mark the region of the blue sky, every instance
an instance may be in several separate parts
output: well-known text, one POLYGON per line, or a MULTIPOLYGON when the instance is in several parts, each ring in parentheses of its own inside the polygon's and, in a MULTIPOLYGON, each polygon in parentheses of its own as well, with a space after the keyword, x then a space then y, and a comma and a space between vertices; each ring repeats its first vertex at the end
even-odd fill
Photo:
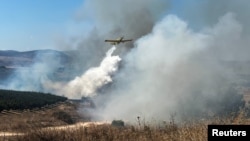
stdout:
MULTIPOLYGON (((84 0, 0 0, 0 50, 15 50, 22 51, 40 49, 65 49, 64 45, 67 46, 67 42, 73 38, 88 32, 92 25, 91 21, 80 21, 76 19, 77 14, 83 7, 84 0)), ((185 6, 185 1, 181 0, 172 0, 173 4, 170 13, 181 14, 179 11, 185 6)), ((194 0, 190 0, 189 2, 193 3, 194 0)))
POLYGON ((80 9, 83 4, 83 0, 0 0, 0 50, 26 50, 39 49, 54 48, 56 38, 61 38, 60 36, 66 35, 78 30, 77 28, 81 26, 74 19, 77 10, 80 9))

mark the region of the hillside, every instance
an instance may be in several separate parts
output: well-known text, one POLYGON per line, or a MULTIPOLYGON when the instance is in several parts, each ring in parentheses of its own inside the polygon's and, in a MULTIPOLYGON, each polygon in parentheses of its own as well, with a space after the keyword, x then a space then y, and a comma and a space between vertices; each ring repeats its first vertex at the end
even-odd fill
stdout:
POLYGON ((58 51, 54 50, 40 50, 26 51, 22 52, 11 50, 5 50, 7 51, 0 50, 0 66, 11 67, 27 67, 31 65, 36 61, 34 60, 38 60, 48 55, 52 55, 59 59, 63 62, 65 63, 65 62, 69 61, 69 57, 63 52, 58 51))
POLYGON ((6 81, 7 83, 9 79, 17 78, 15 77, 21 74, 20 73, 30 72, 36 74, 38 73, 47 75, 51 75, 53 78, 50 79, 60 80, 67 76, 64 74, 62 74, 65 69, 66 68, 70 68, 69 65, 71 61, 71 57, 64 52, 60 51, 52 50, 36 50, 20 52, 21 51, 7 50, 0 50, 0 85, 6 85, 6 81), (41 68, 54 68, 48 72, 46 69, 41 70, 38 66, 39 65, 43 67, 41 68))
POLYGON ((20 110, 29 109, 40 108, 44 106, 54 104, 58 102, 62 102, 67 100, 67 98, 50 94, 48 94, 37 92, 18 91, 6 90, 0 90, 0 111, 7 110, 20 110))
POLYGON ((22 91, 4 90, 0 90, 0 121, 4 121, 0 125, 0 132, 7 131, 17 131, 22 132, 31 128, 36 128, 47 127, 72 124, 81 121, 89 120, 88 115, 80 115, 82 114, 77 112, 80 105, 80 103, 71 102, 67 98, 60 96, 53 95, 48 93, 34 92, 22 91))
MULTIPOLYGON (((72 103, 68 101, 63 101, 65 102, 60 102, 39 108, 20 110, 3 110, 0 114, 0 122, 1 120, 0 129, 0 135, 2 131, 3 132, 24 132, 29 131, 33 129, 38 129, 46 127, 50 127, 66 125, 72 124, 78 122, 88 120, 85 118, 79 113, 78 112, 78 104, 72 103)), ((1 139, 1 134, 0 136, 0 141, 1 139)))

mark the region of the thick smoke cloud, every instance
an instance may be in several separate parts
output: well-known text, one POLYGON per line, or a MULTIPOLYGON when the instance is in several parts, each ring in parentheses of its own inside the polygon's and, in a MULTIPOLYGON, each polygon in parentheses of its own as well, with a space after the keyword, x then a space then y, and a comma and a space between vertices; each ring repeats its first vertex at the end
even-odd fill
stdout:
MULTIPOLYGON (((84 23, 86 19, 91 21, 93 24, 93 30, 85 36, 80 38, 76 44, 78 54, 74 54, 75 58, 75 68, 79 70, 79 74, 91 67, 97 66, 105 54, 105 53, 110 47, 109 43, 104 43, 104 39, 115 39, 119 37, 124 36, 124 38, 131 38, 135 40, 140 37, 150 32, 155 22, 162 17, 168 6, 168 0, 137 0, 139 1, 129 0, 124 1, 122 0, 108 0, 104 1, 96 0, 85 0, 82 9, 79 9, 76 15, 76 19, 84 23)), ((117 49, 115 53, 121 56, 127 52, 133 45, 131 43, 127 43, 125 48, 123 43, 117 49)))
MULTIPOLYGON (((248 58, 249 46, 248 26, 249 20, 246 10, 247 1, 235 1, 231 0, 213 1, 208 0, 200 2, 194 1, 190 3, 183 1, 183 5, 177 15, 168 15, 160 21, 164 12, 168 12, 169 1, 154 1, 150 0, 128 1, 118 1, 112 0, 108 1, 87 0, 78 14, 79 20, 92 19, 95 24, 95 29, 85 38, 78 45, 78 49, 81 54, 78 59, 82 58, 78 67, 87 69, 94 64, 100 62, 104 53, 108 46, 103 46, 103 40, 108 37, 113 38, 123 35, 129 38, 139 39, 133 44, 128 45, 135 48, 125 49, 128 53, 123 56, 124 50, 120 50, 119 54, 123 59, 122 66, 114 77, 114 83, 99 94, 95 102, 99 108, 95 113, 96 118, 107 120, 118 119, 133 120, 138 116, 142 117, 166 120, 171 114, 176 113, 178 118, 187 117, 192 117, 204 112, 218 112, 228 103, 222 102, 218 105, 212 103, 225 100, 230 104, 232 103, 229 98, 232 93, 237 93, 234 86, 242 81, 241 74, 247 74, 249 56, 248 58), (245 63, 246 67, 239 69, 233 65, 245 63)), ((119 49, 124 49, 122 45, 121 44, 119 49)))
POLYGON ((233 101, 230 98, 232 93, 236 95, 234 85, 239 79, 239 72, 235 72, 234 68, 226 66, 226 62, 239 60, 243 61, 250 60, 250 57, 246 55, 249 50, 249 38, 242 37, 243 26, 235 19, 235 14, 228 13, 221 17, 216 24, 210 27, 206 27, 199 31, 192 30, 186 22, 174 15, 168 15, 155 25, 152 32, 136 41, 135 48, 128 54, 124 60, 126 62, 123 68, 115 78, 117 84, 113 87, 111 95, 102 108, 98 112, 101 119, 123 119, 133 121, 138 116, 148 119, 158 119, 165 120, 170 118, 171 114, 175 113, 178 119, 183 118, 194 117, 198 114, 210 112, 214 113, 219 111, 227 105, 231 105, 233 101), (214 103, 221 101, 221 103, 214 105, 214 103), (226 99, 227 103, 222 101, 226 99))
POLYGON ((248 14, 250 11, 249 7, 250 3, 250 1, 246 0, 202 0, 204 1, 195 0, 191 1, 179 0, 179 1, 182 5, 178 13, 180 13, 180 16, 189 22, 193 27, 193 25, 198 26, 195 28, 203 28, 205 24, 206 25, 212 26, 213 24, 217 23, 219 17, 223 16, 224 15, 229 12, 235 13, 236 17, 235 15, 236 20, 240 22, 244 27, 244 34, 245 32, 249 33, 250 29, 248 25, 250 24, 250 15, 248 14))
MULTIPOLYGON (((25 91, 41 91, 48 92, 48 91, 44 89, 44 84, 49 80, 53 81, 52 80, 56 78, 55 74, 58 70, 58 68, 60 68, 66 64, 66 62, 60 57, 62 57, 60 53, 56 51, 48 51, 44 50, 39 52, 38 51, 34 54, 34 58, 32 60, 34 61, 33 64, 28 65, 24 65, 24 67, 16 67, 14 66, 15 70, 11 76, 7 79, 4 86, 1 87, 4 89, 20 90, 25 91)), ((33 56, 32 53, 26 53, 33 56)), ((18 66, 22 65, 18 64, 18 66)))
MULTIPOLYGON (((79 98, 82 96, 91 96, 96 95, 95 100, 97 107, 94 118, 105 120, 121 119, 134 121, 137 116, 144 117, 149 120, 154 119, 167 120, 174 112, 178 119, 192 117, 205 112, 219 112, 224 107, 233 103, 232 93, 235 94, 235 86, 248 83, 250 58, 248 54, 250 50, 249 43, 249 14, 247 6, 249 2, 245 0, 234 1, 232 0, 222 0, 218 1, 212 0, 199 1, 193 0, 190 5, 187 1, 183 1, 183 6, 178 8, 185 12, 178 11, 177 14, 167 15, 166 13, 171 10, 169 3, 171 1, 159 0, 128 0, 124 1, 118 0, 108 0, 104 1, 92 0, 85 0, 83 8, 78 11, 77 18, 81 22, 87 19, 94 23, 94 29, 84 37, 79 37, 76 44, 77 52, 68 52, 74 59, 74 67, 70 68, 73 79, 67 82, 60 82, 56 83, 47 79, 42 85, 48 91, 52 91, 59 95, 64 95, 70 98, 79 98), (104 43, 105 38, 115 38, 119 36, 124 36, 135 40, 134 44, 120 44, 113 56, 108 57, 114 63, 107 63, 112 67, 104 70, 103 63, 107 61, 104 56, 110 45, 104 43), (99 91, 104 84, 111 84, 99 91), (90 77, 101 81, 91 81, 90 77), (97 74, 103 74, 99 78, 97 74), (87 85, 89 81, 92 85, 87 85), (122 65, 118 68, 119 63, 122 65), (242 78, 242 75, 247 77, 242 78)), ((52 66, 51 70, 45 70, 51 74, 54 70, 52 66)), ((44 79, 39 78, 35 81, 44 81, 44 79)), ((48 59, 49 62, 55 59, 48 59)))
MULTIPOLYGON (((56 80, 51 80, 51 76, 58 74, 58 70, 62 65, 66 72, 58 75, 66 75, 63 83, 67 83, 65 80, 72 80, 76 77, 81 76, 91 68, 98 66, 107 52, 110 48, 109 44, 104 42, 105 39, 110 38, 116 38, 122 36, 126 38, 133 38, 134 40, 151 31, 154 23, 159 19, 166 9, 167 5, 167 1, 163 0, 144 0, 134 1, 130 0, 124 1, 118 0, 120 1, 111 0, 107 1, 85 0, 82 8, 77 13, 77 19, 83 22, 86 17, 85 12, 89 17, 87 18, 92 20, 94 28, 84 36, 75 37, 69 45, 63 45, 62 49, 66 49, 66 52, 70 57, 72 64, 66 65, 55 55, 51 54, 48 56, 43 56, 43 59, 38 59, 40 55, 38 54, 30 68, 26 69, 18 69, 11 77, 8 81, 6 88, 10 89, 40 91, 50 92, 52 90, 47 88, 48 83, 53 82, 53 84, 56 80), (76 50, 71 51, 73 45, 76 50)), ((128 43, 129 48, 124 47, 122 44, 115 50, 114 54, 118 54, 121 56, 129 50, 133 45, 128 43)), ((70 94, 75 95, 82 95, 71 92, 68 96, 72 98, 73 96, 69 96, 70 94)), ((63 93, 55 92, 58 94, 65 94, 63 93)))
POLYGON ((154 24, 159 18, 163 16, 163 14, 167 9, 169 2, 165 0, 166 1, 160 0, 136 0, 138 1, 128 0, 124 1, 120 0, 110 0, 106 1, 94 0, 86 0, 84 4, 83 10, 82 12, 90 15, 82 15, 82 17, 87 16, 93 20, 98 30, 103 33, 111 33, 112 37, 122 36, 126 36, 134 38, 138 38, 147 33, 150 32, 154 24))

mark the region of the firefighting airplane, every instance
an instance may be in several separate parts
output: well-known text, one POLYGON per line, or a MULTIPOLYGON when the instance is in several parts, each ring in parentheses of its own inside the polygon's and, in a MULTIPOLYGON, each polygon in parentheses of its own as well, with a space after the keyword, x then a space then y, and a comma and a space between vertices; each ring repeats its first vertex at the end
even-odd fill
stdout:
POLYGON ((105 40, 105 42, 109 42, 113 45, 117 45, 121 43, 132 41, 132 39, 128 39, 124 40, 123 38, 125 37, 121 37, 117 39, 113 39, 109 40, 111 39, 105 40))

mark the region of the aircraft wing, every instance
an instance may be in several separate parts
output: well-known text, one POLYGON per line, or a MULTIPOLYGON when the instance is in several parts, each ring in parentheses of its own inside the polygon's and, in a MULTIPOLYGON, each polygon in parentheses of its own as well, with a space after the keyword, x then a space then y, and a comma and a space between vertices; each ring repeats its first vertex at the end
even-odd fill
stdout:
POLYGON ((123 40, 120 42, 125 42, 132 41, 132 39, 127 39, 129 40, 123 40))
POLYGON ((113 45, 114 45, 126 42, 131 41, 132 41, 132 39, 128 39, 124 40, 122 39, 123 37, 122 38, 114 40, 109 40, 111 39, 105 40, 105 42, 109 42, 113 45))
POLYGON ((119 42, 116 40, 105 40, 105 42, 119 42))

